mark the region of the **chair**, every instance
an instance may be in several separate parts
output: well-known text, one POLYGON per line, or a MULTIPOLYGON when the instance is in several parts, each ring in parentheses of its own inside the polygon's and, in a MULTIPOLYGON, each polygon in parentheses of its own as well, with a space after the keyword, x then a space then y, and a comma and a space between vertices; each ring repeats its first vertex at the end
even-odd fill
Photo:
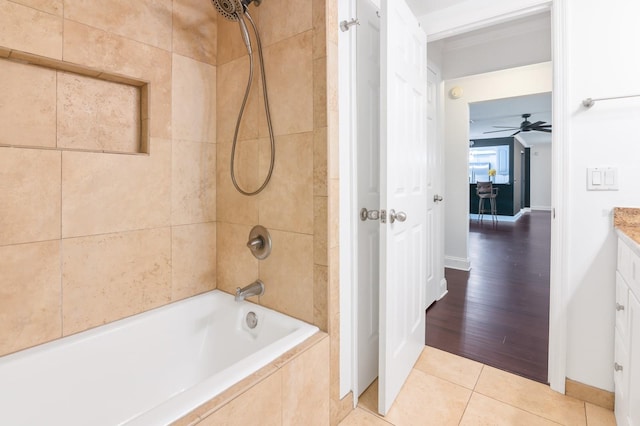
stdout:
POLYGON ((492 216, 492 221, 497 221, 497 215, 496 200, 498 193, 499 188, 494 188, 491 182, 482 182, 478 181, 476 188, 476 193, 479 198, 478 211, 478 221, 483 221, 483 216, 486 211, 484 200, 488 199, 490 204, 490 212, 492 216))

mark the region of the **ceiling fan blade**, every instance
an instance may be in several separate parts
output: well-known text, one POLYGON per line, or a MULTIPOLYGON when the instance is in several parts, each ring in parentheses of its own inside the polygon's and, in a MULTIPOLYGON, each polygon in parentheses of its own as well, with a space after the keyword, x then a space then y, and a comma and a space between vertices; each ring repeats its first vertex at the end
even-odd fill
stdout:
POLYGON ((528 126, 529 127, 537 127, 545 123, 544 121, 539 121, 534 123, 533 123, 528 126))
POLYGON ((552 133, 552 130, 551 129, 541 128, 534 128, 536 129, 531 129, 533 130, 543 132, 552 133))
POLYGON ((483 132, 483 134, 492 133, 503 132, 515 130, 512 127, 511 129, 507 129, 491 131, 483 132))
POLYGON ((511 135, 512 136, 514 136, 520 133, 521 131, 522 130, 518 130, 518 131, 511 135))
POLYGON ((534 126, 537 128, 551 128, 552 126, 551 124, 548 124, 544 125, 534 126))
POLYGON ((492 126, 490 127, 496 128, 513 129, 518 129, 521 127, 507 126, 492 126))

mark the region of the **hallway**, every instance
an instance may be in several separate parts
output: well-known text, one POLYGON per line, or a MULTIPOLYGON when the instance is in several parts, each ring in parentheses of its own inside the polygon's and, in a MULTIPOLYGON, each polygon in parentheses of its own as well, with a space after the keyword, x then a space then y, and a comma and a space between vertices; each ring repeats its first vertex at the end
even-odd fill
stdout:
POLYGON ((479 224, 474 220, 470 222, 469 247, 472 268, 469 272, 447 269, 448 294, 429 308, 426 315, 426 344, 430 346, 547 384, 548 354, 550 243, 550 213, 545 211, 535 211, 524 215, 515 223, 501 222, 495 225, 489 220, 479 224))

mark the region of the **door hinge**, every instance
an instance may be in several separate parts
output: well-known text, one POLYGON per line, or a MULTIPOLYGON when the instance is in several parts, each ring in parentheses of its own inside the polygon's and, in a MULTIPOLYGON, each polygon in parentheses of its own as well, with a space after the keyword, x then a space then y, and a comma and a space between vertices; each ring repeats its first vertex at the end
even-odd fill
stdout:
POLYGON ((339 26, 342 32, 345 32, 349 30, 352 26, 356 25, 360 25, 360 21, 356 18, 352 18, 350 21, 344 20, 340 22, 339 26))

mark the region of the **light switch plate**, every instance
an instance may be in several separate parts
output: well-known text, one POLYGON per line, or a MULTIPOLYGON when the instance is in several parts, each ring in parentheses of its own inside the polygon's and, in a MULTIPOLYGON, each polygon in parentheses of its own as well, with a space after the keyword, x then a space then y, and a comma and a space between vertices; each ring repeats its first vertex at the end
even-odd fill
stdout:
POLYGON ((592 191, 618 191, 618 169, 615 167, 610 167, 606 166, 604 167, 595 167, 587 168, 587 190, 592 191))

